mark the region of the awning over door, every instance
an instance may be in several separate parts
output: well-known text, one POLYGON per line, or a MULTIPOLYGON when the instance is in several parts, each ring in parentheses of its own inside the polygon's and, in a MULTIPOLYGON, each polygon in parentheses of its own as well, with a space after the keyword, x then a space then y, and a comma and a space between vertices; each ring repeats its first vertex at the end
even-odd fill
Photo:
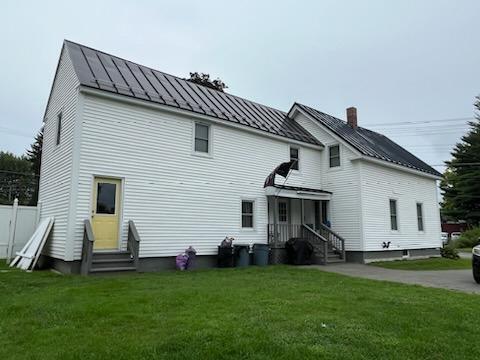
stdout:
POLYGON ((319 200, 331 200, 332 193, 328 191, 317 189, 301 187, 283 185, 279 185, 275 184, 275 185, 265 187, 265 192, 266 196, 278 196, 288 198, 304 199, 319 200))

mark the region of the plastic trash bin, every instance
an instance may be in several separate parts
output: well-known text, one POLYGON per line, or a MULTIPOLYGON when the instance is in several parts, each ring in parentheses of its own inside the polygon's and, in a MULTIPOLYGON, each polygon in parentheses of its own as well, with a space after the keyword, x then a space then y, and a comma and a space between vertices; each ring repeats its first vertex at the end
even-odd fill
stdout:
POLYGON ((233 247, 230 247, 218 246, 218 255, 217 257, 218 267, 225 268, 234 266, 234 256, 233 247))
POLYGON ((257 243, 253 245, 253 259, 254 265, 260 266, 264 266, 268 265, 269 253, 269 246, 266 244, 263 244, 257 243))
POLYGON ((249 265, 249 250, 250 246, 248 245, 234 245, 235 265, 237 267, 245 267, 249 265))

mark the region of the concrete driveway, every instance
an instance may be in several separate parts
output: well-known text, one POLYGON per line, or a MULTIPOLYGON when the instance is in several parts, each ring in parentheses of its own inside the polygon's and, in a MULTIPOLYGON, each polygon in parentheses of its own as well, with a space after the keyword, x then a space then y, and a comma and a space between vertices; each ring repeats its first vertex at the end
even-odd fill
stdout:
POLYGON ((340 263, 338 264, 330 264, 326 266, 316 265, 309 266, 323 271, 336 273, 350 276, 370 279, 396 282, 408 284, 414 284, 429 287, 441 288, 466 292, 480 294, 480 284, 476 284, 473 279, 471 270, 445 270, 427 271, 405 270, 397 270, 387 269, 369 265, 350 263, 340 263))

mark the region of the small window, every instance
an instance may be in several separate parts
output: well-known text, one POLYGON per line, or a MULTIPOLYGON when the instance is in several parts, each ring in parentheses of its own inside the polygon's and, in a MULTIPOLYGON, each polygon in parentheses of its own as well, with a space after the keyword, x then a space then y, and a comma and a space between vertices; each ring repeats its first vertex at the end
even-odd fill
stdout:
POLYGON ((209 153, 209 126, 204 124, 199 123, 195 123, 195 141, 194 148, 196 152, 207 153, 209 153))
POLYGON ((283 201, 278 203, 278 218, 279 222, 287 222, 287 215, 288 217, 287 208, 287 203, 283 201))
POLYGON ((116 184, 108 183, 98 183, 97 190, 97 199, 96 214, 115 214, 116 190, 116 184))
POLYGON ((329 147, 329 164, 330 168, 336 167, 340 166, 340 150, 339 145, 334 145, 329 147))
POLYGON ((294 162, 291 167, 291 169, 295 170, 299 170, 299 150, 298 148, 290 147, 290 161, 294 161, 294 162))
POLYGON ((422 203, 417 203, 416 205, 417 215, 418 231, 424 231, 423 216, 423 208, 422 203))
POLYGON ((254 223, 253 219, 254 215, 253 213, 254 209, 254 201, 250 201, 244 200, 242 202, 242 228, 253 228, 254 223))
POLYGON ((391 198, 389 203, 390 205, 390 214, 391 226, 391 230, 398 230, 397 207, 397 201, 391 198))
POLYGON ((57 117, 57 124, 56 141, 56 145, 58 145, 60 144, 61 136, 62 118, 62 113, 59 113, 57 117))

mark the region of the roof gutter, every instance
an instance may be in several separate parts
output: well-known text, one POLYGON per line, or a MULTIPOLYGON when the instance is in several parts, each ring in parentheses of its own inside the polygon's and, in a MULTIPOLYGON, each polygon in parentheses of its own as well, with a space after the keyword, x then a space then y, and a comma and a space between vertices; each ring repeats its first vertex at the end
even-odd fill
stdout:
POLYGON ((132 105, 142 106, 151 109, 159 110, 186 117, 192 120, 192 118, 219 124, 248 132, 282 141, 291 144, 296 144, 305 147, 317 150, 325 149, 323 145, 317 145, 300 141, 249 127, 245 125, 233 123, 227 120, 218 119, 211 116, 194 113, 190 111, 160 104, 154 103, 140 99, 131 98, 125 95, 107 92, 102 90, 96 89, 83 85, 78 88, 82 93, 99 97, 132 105))

